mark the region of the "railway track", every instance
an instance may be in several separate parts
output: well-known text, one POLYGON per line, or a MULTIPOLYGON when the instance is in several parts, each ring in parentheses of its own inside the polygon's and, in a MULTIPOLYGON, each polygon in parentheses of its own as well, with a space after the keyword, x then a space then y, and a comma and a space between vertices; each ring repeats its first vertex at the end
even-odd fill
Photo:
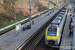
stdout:
POLYGON ((45 35, 45 30, 42 32, 38 33, 38 35, 27 43, 21 50, 59 50, 59 48, 55 48, 46 46, 45 43, 45 38, 44 33, 45 35))
POLYGON ((24 50, 34 50, 36 46, 41 39, 44 35, 44 33, 42 33, 38 35, 28 44, 30 45, 26 46, 24 50))
POLYGON ((45 45, 45 37, 44 35, 42 39, 35 48, 34 50, 59 50, 59 48, 50 47, 45 45))

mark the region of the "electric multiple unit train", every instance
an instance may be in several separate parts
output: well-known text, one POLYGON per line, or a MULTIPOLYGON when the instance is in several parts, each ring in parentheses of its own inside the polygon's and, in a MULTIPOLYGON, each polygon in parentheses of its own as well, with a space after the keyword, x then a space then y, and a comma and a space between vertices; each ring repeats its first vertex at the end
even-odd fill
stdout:
POLYGON ((59 14, 52 22, 46 29, 45 38, 45 45, 52 46, 59 45, 60 43, 61 36, 64 28, 65 20, 66 19, 65 12, 62 13, 61 11, 59 14))

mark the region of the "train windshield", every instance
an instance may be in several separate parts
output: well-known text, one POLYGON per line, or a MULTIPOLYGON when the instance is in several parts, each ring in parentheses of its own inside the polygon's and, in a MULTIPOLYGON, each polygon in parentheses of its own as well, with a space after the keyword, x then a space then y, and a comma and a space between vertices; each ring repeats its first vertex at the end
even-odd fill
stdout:
POLYGON ((56 26, 50 26, 48 29, 48 35, 51 36, 56 36, 57 28, 56 26))

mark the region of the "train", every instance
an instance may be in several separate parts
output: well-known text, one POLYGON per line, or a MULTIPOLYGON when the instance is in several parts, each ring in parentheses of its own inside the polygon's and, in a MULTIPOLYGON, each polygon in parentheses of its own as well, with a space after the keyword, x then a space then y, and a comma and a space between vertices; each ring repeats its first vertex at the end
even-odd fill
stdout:
POLYGON ((66 9, 63 13, 63 11, 58 14, 58 15, 51 23, 46 29, 45 34, 45 45, 49 46, 52 47, 50 46, 55 46, 60 45, 61 35, 62 37, 63 33, 65 23, 66 19, 65 21, 66 17, 65 15, 66 11, 65 13, 66 9))

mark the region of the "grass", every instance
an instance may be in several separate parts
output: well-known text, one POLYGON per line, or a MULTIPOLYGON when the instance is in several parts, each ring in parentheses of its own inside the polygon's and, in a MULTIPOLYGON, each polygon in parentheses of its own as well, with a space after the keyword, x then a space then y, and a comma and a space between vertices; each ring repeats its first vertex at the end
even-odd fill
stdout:
POLYGON ((5 32, 11 29, 12 28, 16 27, 14 26, 11 27, 2 31, 0 31, 0 36, 1 34, 1 33, 5 32))
POLYGON ((49 9, 52 9, 54 7, 49 7, 49 9))
POLYGON ((9 13, 10 15, 14 15, 15 14, 13 10, 11 9, 9 9, 9 13))
MULTIPOLYGON (((6 32, 7 31, 15 27, 15 25, 11 27, 2 31, 0 31, 0 33, 6 32)), ((25 22, 20 22, 23 23, 29 21, 27 20, 23 21, 25 22)), ((5 23, 4 23, 5 25, 7 24, 5 23)), ((14 21, 13 23, 15 23, 14 21)), ((20 18, 20 20, 21 20, 21 19, 20 18)), ((19 20, 18 19, 18 21, 19 21, 19 20)), ((11 22, 10 23, 11 25, 11 22)))
POLYGON ((7 26, 15 23, 14 19, 12 23, 11 21, 8 23, 4 23, 6 22, 1 23, 2 27, 1 25, 0 29, 6 27, 7 26))

